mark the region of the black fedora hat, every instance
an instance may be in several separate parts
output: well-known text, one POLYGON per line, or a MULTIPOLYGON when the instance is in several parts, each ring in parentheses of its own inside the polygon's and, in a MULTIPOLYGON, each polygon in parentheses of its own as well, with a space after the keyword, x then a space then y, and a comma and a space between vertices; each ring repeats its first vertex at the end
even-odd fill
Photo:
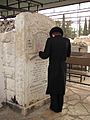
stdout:
POLYGON ((49 34, 51 38, 52 37, 52 33, 57 32, 61 33, 61 36, 63 36, 63 30, 59 27, 54 27, 50 30, 49 34))

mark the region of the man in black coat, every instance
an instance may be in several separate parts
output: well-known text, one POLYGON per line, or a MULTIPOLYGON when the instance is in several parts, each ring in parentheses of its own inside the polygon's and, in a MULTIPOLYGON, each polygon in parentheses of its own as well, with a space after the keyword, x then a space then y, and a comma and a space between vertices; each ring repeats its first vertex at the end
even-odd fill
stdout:
POLYGON ((49 58, 48 75, 48 83, 47 87, 46 94, 50 94, 51 103, 50 104, 50 109, 54 111, 55 112, 61 112, 62 110, 64 99, 65 90, 66 82, 66 64, 65 62, 67 57, 70 57, 71 50, 71 46, 70 41, 68 38, 64 37, 63 36, 63 32, 61 28, 57 27, 53 27, 50 31, 50 38, 47 39, 44 51, 41 51, 40 50, 39 55, 42 59, 46 59, 49 58))

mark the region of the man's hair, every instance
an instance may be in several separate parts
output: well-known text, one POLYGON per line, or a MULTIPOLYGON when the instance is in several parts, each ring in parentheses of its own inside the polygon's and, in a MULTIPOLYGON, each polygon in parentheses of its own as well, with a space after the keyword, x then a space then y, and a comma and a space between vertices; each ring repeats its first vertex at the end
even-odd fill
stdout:
POLYGON ((62 37, 63 35, 63 30, 59 27, 54 27, 50 30, 49 34, 51 38, 52 36, 52 34, 56 32, 61 34, 62 37))

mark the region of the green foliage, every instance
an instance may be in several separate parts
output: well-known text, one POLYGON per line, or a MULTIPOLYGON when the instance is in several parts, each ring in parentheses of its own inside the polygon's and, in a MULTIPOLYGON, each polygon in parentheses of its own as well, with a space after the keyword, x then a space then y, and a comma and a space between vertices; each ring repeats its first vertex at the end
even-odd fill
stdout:
POLYGON ((79 36, 83 35, 83 27, 82 29, 81 25, 79 25, 79 36))
POLYGON ((65 26, 66 28, 65 23, 65 14, 63 14, 62 24, 62 28, 65 36, 66 33, 66 29, 65 26))
MULTIPOLYGON (((69 38, 73 38, 72 39, 76 37, 77 35, 77 31, 74 31, 76 30, 72 28, 72 23, 74 23, 70 20, 66 21, 65 18, 65 14, 63 14, 62 21, 63 22, 59 21, 56 21, 56 25, 62 28, 64 32, 64 36, 69 38)), ((82 27, 80 23, 81 22, 79 19, 79 32, 78 30, 79 34, 78 32, 79 36, 83 35, 87 35, 90 34, 90 19, 89 17, 88 24, 87 26, 87 20, 85 17, 84 30, 82 27)))
POLYGON ((84 28, 83 33, 83 35, 88 35, 87 24, 87 19, 85 18, 84 28))
POLYGON ((56 22, 56 26, 61 27, 61 21, 54 21, 56 22))
POLYGON ((80 36, 83 35, 83 29, 81 25, 81 21, 79 17, 79 30, 78 33, 79 31, 78 35, 80 36))
POLYGON ((90 34, 90 18, 89 16, 88 27, 88 34, 90 34))
POLYGON ((64 36, 70 38, 74 39, 72 38, 76 37, 76 33, 75 28, 74 30, 71 26, 73 22, 71 20, 67 21, 65 21, 65 15, 63 14, 62 24, 62 28, 64 32, 64 36))

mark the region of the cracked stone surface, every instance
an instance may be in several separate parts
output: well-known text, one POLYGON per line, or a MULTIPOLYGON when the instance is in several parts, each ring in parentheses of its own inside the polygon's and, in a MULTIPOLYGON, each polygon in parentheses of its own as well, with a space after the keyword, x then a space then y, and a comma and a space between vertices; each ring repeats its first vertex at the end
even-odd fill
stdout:
POLYGON ((44 105, 41 107, 37 109, 25 116, 24 116, 17 112, 11 109, 7 106, 0 109, 0 120, 90 120, 90 87, 87 88, 80 85, 81 86, 72 83, 68 83, 67 85, 65 98, 64 102, 63 111, 60 113, 55 113, 49 109, 49 103, 44 105))
POLYGON ((2 33, 10 31, 14 29, 15 29, 15 20, 5 20, 1 21, 0 19, 0 33, 2 33))

